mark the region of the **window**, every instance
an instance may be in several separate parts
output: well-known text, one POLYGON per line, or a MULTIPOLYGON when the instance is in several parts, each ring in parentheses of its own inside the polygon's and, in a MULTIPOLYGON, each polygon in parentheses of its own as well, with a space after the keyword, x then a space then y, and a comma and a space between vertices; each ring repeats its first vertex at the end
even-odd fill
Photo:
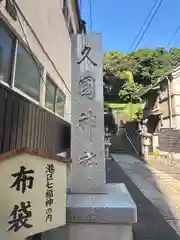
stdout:
POLYGON ((67 21, 69 16, 69 12, 67 0, 63 0, 63 13, 66 20, 67 21))
POLYGON ((4 81, 8 83, 10 83, 11 72, 12 62, 13 50, 14 44, 14 40, 8 31, 6 31, 6 30, 3 23, 0 22, 0 80, 4 81))
POLYGON ((55 100, 56 88, 55 86, 49 77, 48 75, 46 78, 46 92, 45 101, 45 105, 46 107, 54 112, 55 110, 54 106, 55 104, 55 100))
POLYGON ((65 96, 61 91, 60 89, 57 89, 56 96, 55 110, 58 115, 63 116, 64 116, 64 112, 65 100, 65 96))
POLYGON ((64 117, 64 112, 65 100, 65 96, 62 92, 53 82, 47 74, 46 81, 46 90, 45 105, 47 108, 61 116, 64 117))
MULTIPOLYGON (((27 95, 29 96, 34 100, 38 102, 40 101, 40 92, 42 73, 42 67, 40 63, 36 59, 33 55, 30 50, 28 51, 25 47, 9 29, 4 22, 0 20, 0 80, 5 82, 12 86, 12 89, 16 91, 19 90, 27 95), (12 70, 14 70, 12 75, 12 70)), ((63 93, 51 79, 47 74, 46 79, 45 105, 46 109, 47 108, 61 116, 64 117, 65 97, 63 93)))
POLYGON ((27 50, 19 43, 18 45, 17 54, 16 66, 15 81, 15 87, 17 88, 31 97, 37 101, 41 100, 40 99, 40 88, 41 72, 42 70, 39 63, 35 61, 35 60, 27 50))

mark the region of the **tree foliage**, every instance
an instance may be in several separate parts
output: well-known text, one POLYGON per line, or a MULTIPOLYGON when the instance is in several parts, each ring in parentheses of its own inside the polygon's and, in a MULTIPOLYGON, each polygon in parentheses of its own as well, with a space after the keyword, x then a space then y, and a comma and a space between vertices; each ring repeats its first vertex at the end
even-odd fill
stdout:
POLYGON ((146 48, 144 49, 140 49, 135 52, 127 54, 122 54, 118 51, 108 52, 104 54, 104 91, 105 101, 113 101, 126 102, 132 100, 134 103, 140 100, 138 96, 140 92, 144 91, 147 88, 155 83, 158 79, 160 77, 164 75, 171 69, 179 64, 180 64, 180 48, 173 48, 168 51, 163 48, 150 49, 146 48))
POLYGON ((119 91, 119 96, 120 102, 124 102, 129 103, 129 102, 138 103, 140 100, 139 93, 142 92, 143 87, 142 85, 135 82, 131 83, 128 83, 123 85, 123 86, 119 91))

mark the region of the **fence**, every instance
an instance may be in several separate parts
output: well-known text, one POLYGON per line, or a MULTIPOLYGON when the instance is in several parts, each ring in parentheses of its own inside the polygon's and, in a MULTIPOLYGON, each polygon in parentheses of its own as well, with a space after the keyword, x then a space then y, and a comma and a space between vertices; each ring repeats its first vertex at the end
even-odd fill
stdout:
POLYGON ((37 149, 43 152, 47 152, 56 154, 69 148, 70 146, 70 125, 66 122, 61 119, 43 108, 34 104, 23 97, 17 93, 6 87, 0 84, 0 153, 6 152, 10 150, 26 146, 30 148, 37 149))

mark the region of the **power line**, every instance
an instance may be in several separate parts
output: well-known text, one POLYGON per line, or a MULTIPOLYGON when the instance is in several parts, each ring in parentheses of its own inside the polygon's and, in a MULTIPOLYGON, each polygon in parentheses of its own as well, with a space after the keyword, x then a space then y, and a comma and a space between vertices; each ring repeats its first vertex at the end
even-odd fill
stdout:
MULTIPOLYGON (((174 33, 167 46, 167 49, 170 48, 171 45, 175 39, 176 36, 180 29, 180 24, 176 29, 174 33)), ((179 40, 180 35, 176 40, 176 41, 179 40)))
POLYGON ((180 35, 179 35, 174 42, 173 47, 174 45, 174 47, 178 45, 180 41, 180 35))
POLYGON ((153 5, 150 11, 142 25, 134 40, 129 49, 128 52, 131 51, 131 50, 136 42, 138 38, 145 26, 148 21, 148 20, 153 12, 159 0, 156 0, 153 5))
POLYGON ((163 2, 163 0, 161 0, 158 5, 154 13, 149 21, 149 22, 143 32, 139 40, 135 46, 133 52, 134 52, 142 40, 144 36, 151 24, 155 17, 163 2))
MULTIPOLYGON (((163 2, 163 0, 161 0, 157 6, 157 7, 154 12, 154 13, 148 23, 141 36, 139 40, 135 46, 132 52, 134 52, 142 40, 144 36, 151 24, 158 11, 161 6, 163 2)), ((158 1, 159 0, 156 0, 156 1, 149 13, 148 16, 150 16, 153 11, 153 10, 155 7, 158 1)), ((139 33, 140 35, 141 30, 140 30, 135 39, 138 39, 139 33)), ((120 73, 122 71, 117 71, 119 72, 116 74, 116 78, 120 73)), ((145 28, 144 27, 144 24, 143 24, 141 29, 145 28)), ((118 64, 121 64, 123 62, 123 58, 122 61, 118 64)), ((147 22, 145 19, 145 23, 147 22)), ((135 44, 130 45, 132 46, 135 44)), ((146 20, 148 18, 147 16, 146 20)), ((135 42, 134 40, 133 43, 135 42)))
POLYGON ((89 12, 90 16, 89 14, 90 26, 90 32, 92 32, 93 23, 92 20, 92 0, 89 0, 89 12))

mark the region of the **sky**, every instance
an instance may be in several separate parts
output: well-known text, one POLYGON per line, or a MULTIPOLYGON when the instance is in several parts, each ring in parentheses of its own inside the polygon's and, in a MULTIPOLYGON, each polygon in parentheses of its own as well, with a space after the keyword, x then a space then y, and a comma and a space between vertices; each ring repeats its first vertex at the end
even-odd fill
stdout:
MULTIPOLYGON (((118 50, 123 53, 128 52, 131 45, 147 16, 155 1, 156 0, 92 0, 92 27, 93 32, 101 32, 103 39, 103 50, 106 51, 118 50)), ((173 35, 177 28, 180 24, 180 0, 164 0, 152 23, 138 47, 139 48, 149 47, 148 48, 164 47, 166 48, 173 35)), ((90 27, 89 0, 81 0, 82 4, 81 5, 82 18, 87 22, 87 30, 89 31, 90 27)), ((175 46, 180 48, 180 30, 178 35, 177 33, 177 39, 179 36, 179 43, 175 46)))

